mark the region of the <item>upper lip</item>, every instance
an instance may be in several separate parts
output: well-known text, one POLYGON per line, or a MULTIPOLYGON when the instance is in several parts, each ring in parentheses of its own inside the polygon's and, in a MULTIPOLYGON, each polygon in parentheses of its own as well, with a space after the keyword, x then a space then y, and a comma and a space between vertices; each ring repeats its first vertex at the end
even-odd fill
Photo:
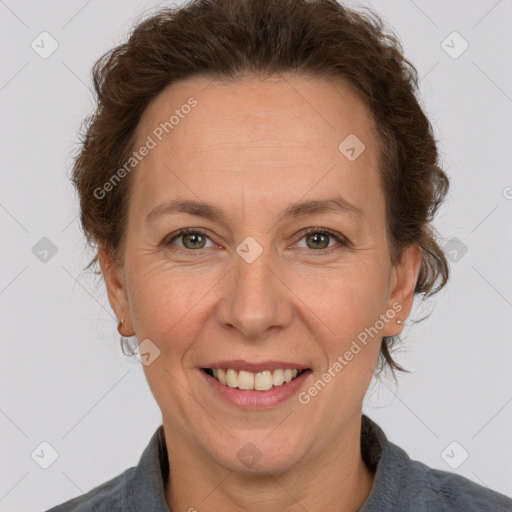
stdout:
POLYGON ((266 370, 283 369, 292 369, 305 370, 310 368, 309 366, 299 363, 280 361, 273 360, 269 361, 253 362, 242 360, 227 360, 223 361, 216 361, 202 366, 203 368, 218 369, 228 369, 243 370, 255 373, 266 370))

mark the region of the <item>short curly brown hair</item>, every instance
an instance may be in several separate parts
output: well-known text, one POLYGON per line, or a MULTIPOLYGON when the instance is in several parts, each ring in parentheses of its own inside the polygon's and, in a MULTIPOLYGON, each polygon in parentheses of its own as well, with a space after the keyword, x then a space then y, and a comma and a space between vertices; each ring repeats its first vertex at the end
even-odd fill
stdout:
MULTIPOLYGON (((423 255, 415 292, 426 298, 439 291, 449 279, 449 265, 438 243, 431 222, 449 189, 449 179, 439 165, 438 150, 431 125, 417 99, 418 81, 417 69, 403 56, 403 48, 393 32, 385 29, 382 19, 369 8, 356 12, 333 0, 194 0, 178 8, 163 8, 135 26, 127 42, 107 51, 95 64, 92 71, 97 100, 96 112, 85 120, 72 172, 72 181, 79 195, 82 227, 88 243, 97 250, 86 270, 99 261, 98 247, 100 243, 109 250, 114 258, 121 259, 126 225, 131 173, 99 201, 95 194, 128 159, 133 151, 135 129, 148 103, 169 85, 181 79, 198 76, 233 80, 247 72, 270 76, 290 72, 316 77, 343 79, 368 106, 378 129, 381 182, 386 200, 387 235, 392 263, 398 263, 405 248, 416 242, 422 249, 423 255)), ((378 366, 407 372, 391 358, 390 351, 399 337, 383 337, 378 366)))

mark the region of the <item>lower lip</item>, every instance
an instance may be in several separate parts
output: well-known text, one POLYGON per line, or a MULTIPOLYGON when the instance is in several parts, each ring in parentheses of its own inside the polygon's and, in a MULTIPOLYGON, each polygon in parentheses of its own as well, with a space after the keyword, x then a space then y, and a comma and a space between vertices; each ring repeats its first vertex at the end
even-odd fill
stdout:
POLYGON ((273 407, 283 402, 298 393, 300 388, 312 372, 308 370, 289 382, 266 391, 242 390, 221 384, 217 379, 211 376, 202 370, 199 370, 209 385, 230 403, 239 407, 247 409, 263 409, 273 407))

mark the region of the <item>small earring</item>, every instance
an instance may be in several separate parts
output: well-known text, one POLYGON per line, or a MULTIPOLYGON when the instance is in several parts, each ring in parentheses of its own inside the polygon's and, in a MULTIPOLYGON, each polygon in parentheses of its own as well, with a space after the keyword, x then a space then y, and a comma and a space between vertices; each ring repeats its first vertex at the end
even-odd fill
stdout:
POLYGON ((397 324, 403 324, 402 320, 398 319, 396 321, 397 324))
POLYGON ((119 334, 123 335, 122 334, 121 331, 120 331, 124 323, 125 316, 124 315, 122 319, 119 323, 118 326, 118 330, 119 334))

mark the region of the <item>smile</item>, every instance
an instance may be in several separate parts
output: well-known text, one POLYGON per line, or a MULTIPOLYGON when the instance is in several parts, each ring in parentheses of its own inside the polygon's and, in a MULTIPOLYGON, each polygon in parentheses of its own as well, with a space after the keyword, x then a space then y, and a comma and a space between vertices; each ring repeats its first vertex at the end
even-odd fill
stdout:
POLYGON ((283 369, 265 370, 257 372, 252 372, 244 370, 237 371, 231 368, 217 368, 213 369, 204 367, 203 371, 213 377, 223 385, 242 390, 246 390, 267 391, 281 386, 295 379, 308 370, 304 369, 283 369))

